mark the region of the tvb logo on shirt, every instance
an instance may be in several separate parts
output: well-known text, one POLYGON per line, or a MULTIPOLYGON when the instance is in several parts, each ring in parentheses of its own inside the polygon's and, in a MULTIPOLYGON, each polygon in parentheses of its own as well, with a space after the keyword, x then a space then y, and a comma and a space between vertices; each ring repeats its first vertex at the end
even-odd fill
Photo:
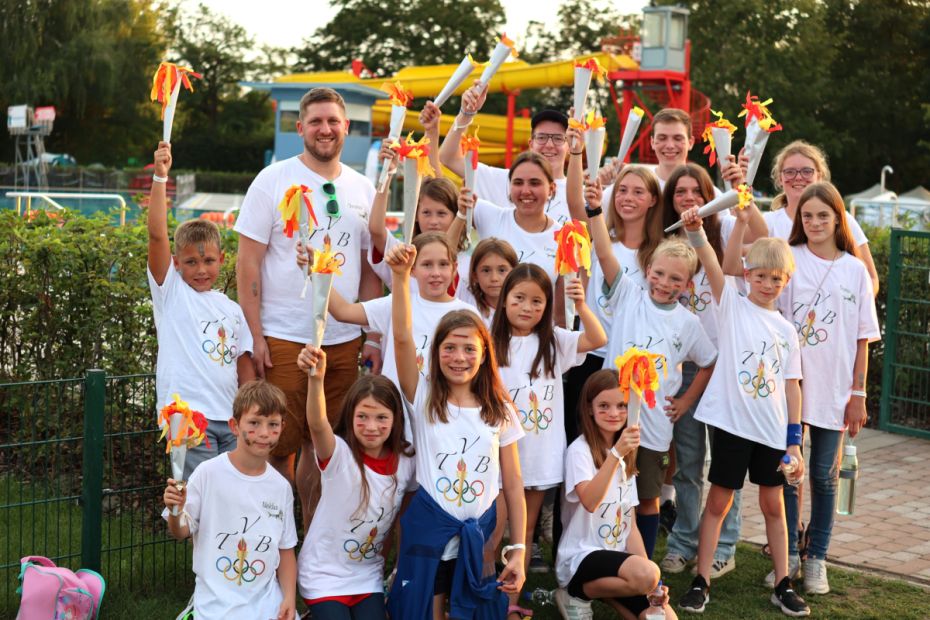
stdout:
POLYGON ((215 563, 216 568, 228 580, 239 586, 253 582, 266 571, 266 566, 263 560, 254 557, 254 553, 264 553, 271 549, 272 536, 260 535, 258 543, 250 549, 244 535, 263 518, 259 515, 250 523, 248 516, 242 516, 243 524, 241 531, 227 532, 220 532, 216 537, 220 539, 217 549, 221 552, 215 563))
POLYGON ((211 361, 223 366, 235 363, 238 357, 239 351, 237 346, 239 333, 241 327, 239 319, 234 319, 230 321, 228 317, 224 316, 220 318, 208 321, 200 321, 201 332, 204 339, 201 344, 201 348, 211 361))
POLYGON ((441 471, 449 462, 449 458, 459 457, 455 462, 454 479, 448 475, 443 475, 436 480, 435 487, 445 500, 460 507, 464 504, 471 504, 484 494, 485 490, 484 482, 480 478, 480 474, 487 473, 492 459, 486 455, 478 455, 477 464, 472 467, 470 471, 465 456, 469 449, 473 448, 479 437, 475 437, 469 444, 467 437, 461 437, 463 448, 462 452, 439 452, 437 466, 441 471))
POLYGON ((627 527, 627 523, 623 518, 624 511, 620 502, 605 502, 600 505, 599 509, 601 518, 607 520, 598 529, 598 536, 603 540, 605 547, 615 548, 624 539, 627 527), (609 513, 613 518, 608 517, 609 513), (614 511, 613 506, 617 506, 614 511))

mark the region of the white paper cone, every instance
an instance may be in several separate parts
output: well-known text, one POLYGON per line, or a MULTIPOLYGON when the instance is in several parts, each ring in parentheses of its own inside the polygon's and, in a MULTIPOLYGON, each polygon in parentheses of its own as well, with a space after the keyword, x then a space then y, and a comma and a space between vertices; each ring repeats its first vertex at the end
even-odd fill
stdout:
POLYGON ((170 143, 171 136, 174 117, 181 84, 180 76, 177 73, 177 69, 173 69, 176 73, 177 81, 171 93, 168 105, 165 107, 163 122, 163 142, 170 143))
MULTIPOLYGON (((564 292, 566 329, 572 332, 575 322, 576 310, 574 301, 568 296, 567 292, 564 292)), ((567 291, 568 286, 571 280, 578 276, 575 274, 566 274, 562 276, 563 280, 563 291, 567 291)))
POLYGON ((403 163, 404 173, 403 202, 404 220, 403 218, 404 243, 410 243, 412 239, 412 233, 414 226, 416 211, 420 189, 420 184, 421 180, 417 168, 417 160, 414 158, 406 158, 403 163))
MULTIPOLYGON (((737 190, 729 190, 699 208, 698 213, 700 217, 704 218, 716 213, 732 208, 738 205, 739 201, 739 195, 737 190)), ((664 230, 665 233, 669 233, 683 226, 683 222, 680 220, 664 230)))
POLYGON ((594 129, 590 129, 584 133, 585 149, 587 152, 588 172, 589 178, 593 180, 597 178, 602 153, 604 144, 604 137, 606 133, 606 127, 601 127, 594 129))
MULTIPOLYGON (((172 472, 172 478, 177 481, 183 481, 184 468, 187 448, 186 442, 179 446, 172 446, 169 456, 172 472)), ((169 441, 173 440, 179 432, 180 426, 185 416, 179 413, 174 413, 169 418, 169 441)), ((172 516, 178 516, 180 511, 176 505, 171 510, 172 516)))
MULTIPOLYGON (((466 160, 464 166, 464 186, 469 190, 474 191, 475 185, 475 181, 476 169, 472 168, 471 163, 471 152, 470 150, 466 156, 466 160)), ((470 243, 474 209, 473 208, 466 211, 466 238, 470 243)))
POLYGON ((434 101, 434 103, 437 107, 441 107, 456 90, 468 77, 473 71, 475 67, 470 58, 467 55, 453 73, 449 80, 434 101))
MULTIPOLYGON (((389 129, 389 134, 386 139, 388 144, 396 140, 400 139, 404 121, 406 117, 407 108, 403 106, 392 105, 389 129)), ((378 183, 378 192, 384 192, 390 175, 390 161, 386 160, 383 164, 378 183)))
POLYGON ((574 71, 573 102, 574 108, 573 112, 575 120, 580 122, 584 119, 585 113, 585 104, 590 85, 592 78, 592 70, 588 68, 575 66, 574 71))
POLYGON ((627 119, 623 132, 620 147, 618 153, 618 158, 622 163, 625 159, 637 134, 642 121, 642 117, 631 110, 627 119))
MULTIPOLYGON (((718 162, 721 172, 725 171, 729 165, 729 157, 731 153, 731 134, 729 130, 725 128, 711 127, 711 131, 713 138, 718 162)), ((730 191, 733 187, 729 181, 724 181, 726 191, 730 191)))
POLYGON ((640 420, 641 401, 639 395, 632 389, 630 389, 630 393, 628 405, 628 412, 627 427, 639 426, 640 420))
MULTIPOLYGON (((309 252, 309 214, 301 198, 301 202, 299 210, 299 239, 305 251, 309 252)), ((309 263, 302 266, 302 270, 304 277, 304 284, 300 296, 301 299, 305 298, 306 293, 309 268, 309 263)))
POLYGON ((512 49, 503 43, 498 42, 493 51, 487 65, 482 73, 479 81, 487 86, 500 67, 512 53, 512 49))
POLYGON ((769 133, 763 130, 758 124, 758 120, 754 117, 746 128, 745 154, 749 159, 749 163, 745 181, 746 185, 752 187, 769 135, 769 133))
MULTIPOLYGON (((317 347, 321 345, 323 339, 327 321, 329 301, 331 292, 334 274, 330 273, 313 273, 310 277, 312 285, 312 311, 313 329, 311 333, 310 343, 317 347)), ((309 375, 315 375, 315 368, 311 368, 309 375)))

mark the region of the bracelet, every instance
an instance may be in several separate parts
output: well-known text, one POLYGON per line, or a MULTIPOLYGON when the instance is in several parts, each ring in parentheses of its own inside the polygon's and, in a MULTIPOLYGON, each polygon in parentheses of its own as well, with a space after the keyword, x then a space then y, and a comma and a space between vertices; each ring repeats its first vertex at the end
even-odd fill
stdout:
POLYGON ((581 151, 575 152, 571 152, 570 150, 569 154, 573 156, 579 156, 583 154, 583 150, 581 151))
POLYGON ((868 397, 867 396, 867 394, 865 390, 852 390, 851 393, 852 396, 856 396, 864 398, 868 397))
POLYGON ((616 449, 616 447, 612 446, 609 452, 609 454, 613 455, 618 461, 623 462, 623 458, 616 449))
POLYGON ((701 229, 694 231, 686 230, 687 239, 693 248, 699 248, 705 246, 707 243, 707 238, 706 233, 702 227, 701 229))
POLYGON ((507 559, 507 555, 510 551, 515 550, 521 550, 525 551, 526 547, 525 544, 519 543, 515 544, 504 546, 501 552, 501 557, 502 563, 506 565, 508 561, 507 559))
POLYGON ((168 176, 164 176, 164 177, 153 174, 152 178, 153 182, 166 184, 168 180, 168 176))
POLYGON ((463 110, 465 109, 460 109, 459 113, 465 116, 472 117, 476 115, 477 111, 470 112, 463 110))
POLYGON ((459 211, 456 211, 456 218, 461 219, 459 220, 467 221, 467 216, 459 211))
POLYGON ((801 424, 793 424, 789 423, 787 426, 787 435, 786 440, 787 446, 801 446, 803 434, 801 424))
POLYGON ((589 219, 597 216, 603 213, 602 207, 598 207, 594 209, 589 208, 589 206, 585 204, 585 211, 586 215, 589 219))
POLYGON ((376 341, 370 340, 365 340, 364 342, 364 346, 369 346, 378 350, 381 350, 381 343, 376 341))

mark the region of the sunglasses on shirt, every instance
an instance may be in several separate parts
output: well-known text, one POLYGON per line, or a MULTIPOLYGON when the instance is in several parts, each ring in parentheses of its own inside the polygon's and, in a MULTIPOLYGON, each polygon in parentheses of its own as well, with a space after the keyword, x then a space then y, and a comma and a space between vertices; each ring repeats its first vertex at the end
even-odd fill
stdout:
POLYGON ((332 216, 338 216, 340 210, 339 203, 337 198, 335 185, 331 182, 327 182, 322 185, 322 190, 327 197, 326 208, 327 213, 332 216))

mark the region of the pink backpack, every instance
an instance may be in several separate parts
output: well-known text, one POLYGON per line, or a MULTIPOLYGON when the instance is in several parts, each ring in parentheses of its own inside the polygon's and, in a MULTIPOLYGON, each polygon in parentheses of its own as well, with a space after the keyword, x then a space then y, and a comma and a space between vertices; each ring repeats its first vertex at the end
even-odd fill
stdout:
POLYGON ((22 557, 20 577, 21 585, 17 592, 22 595, 17 620, 95 620, 105 591, 105 583, 103 577, 93 570, 83 569, 74 572, 69 569, 57 566, 48 558, 40 556, 22 557))

